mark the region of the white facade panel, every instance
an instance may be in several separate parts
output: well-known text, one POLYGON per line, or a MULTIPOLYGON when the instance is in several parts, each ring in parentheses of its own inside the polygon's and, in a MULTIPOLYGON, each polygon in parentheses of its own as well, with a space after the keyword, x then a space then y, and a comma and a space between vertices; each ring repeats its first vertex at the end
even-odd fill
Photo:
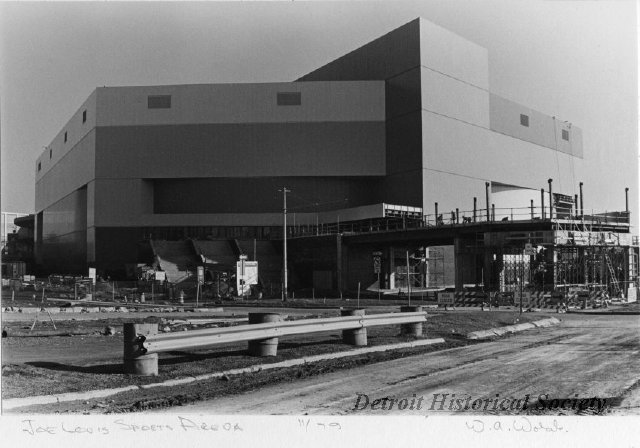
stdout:
POLYGON ((487 91, 423 67, 421 71, 422 109, 464 121, 485 128, 489 128, 489 95, 487 91))
MULTIPOLYGON (((423 111, 423 168, 482 181, 480 190, 469 193, 471 197, 475 195, 484 195, 484 181, 491 181, 534 189, 547 188, 547 178, 555 179, 554 192, 573 195, 582 170, 582 160, 564 153, 499 133, 423 111)), ((448 194, 448 187, 433 185, 444 194, 448 194)), ((466 188, 461 185, 459 192, 463 197, 466 193, 466 188)))
POLYGON ((431 22, 420 18, 421 65, 459 80, 487 90, 489 89, 488 50, 431 22))

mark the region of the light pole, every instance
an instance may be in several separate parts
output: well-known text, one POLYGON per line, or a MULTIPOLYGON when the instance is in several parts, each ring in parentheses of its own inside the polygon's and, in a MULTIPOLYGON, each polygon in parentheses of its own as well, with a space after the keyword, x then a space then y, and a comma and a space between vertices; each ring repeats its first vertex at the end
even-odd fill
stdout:
POLYGON ((286 301, 288 294, 288 284, 287 261, 287 215, 286 198, 286 194, 291 191, 284 187, 280 191, 284 192, 283 193, 283 280, 282 301, 286 301))

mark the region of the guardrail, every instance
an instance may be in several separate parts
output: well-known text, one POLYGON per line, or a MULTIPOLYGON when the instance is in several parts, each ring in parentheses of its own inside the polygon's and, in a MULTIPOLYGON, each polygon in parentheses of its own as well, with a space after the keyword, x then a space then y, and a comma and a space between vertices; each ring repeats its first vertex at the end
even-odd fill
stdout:
POLYGON ((275 356, 277 352, 278 337, 332 331, 342 331, 343 341, 348 344, 358 346, 367 345, 367 328, 372 326, 393 325, 401 324, 401 334, 421 336, 427 315, 420 306, 402 307, 400 313, 389 313, 366 316, 364 309, 350 310, 341 310, 342 317, 282 321, 278 313, 249 313, 249 324, 233 327, 205 329, 186 332, 164 333, 158 334, 158 324, 144 324, 128 323, 124 324, 124 372, 140 375, 158 375, 158 353, 177 350, 196 349, 222 344, 248 341, 248 352, 255 356, 275 356))

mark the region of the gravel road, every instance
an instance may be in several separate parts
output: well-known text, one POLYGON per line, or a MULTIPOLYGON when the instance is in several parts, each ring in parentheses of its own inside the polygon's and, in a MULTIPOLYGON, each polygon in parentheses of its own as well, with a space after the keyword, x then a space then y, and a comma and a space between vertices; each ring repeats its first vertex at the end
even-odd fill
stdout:
POLYGON ((586 415, 602 404, 592 399, 606 400, 613 413, 639 414, 638 402, 640 361, 640 337, 638 316, 578 316, 564 315, 561 326, 528 331, 496 341, 378 363, 301 380, 293 384, 277 384, 247 393, 197 403, 179 408, 181 413, 254 414, 415 415, 433 414, 442 415, 459 413, 455 399, 461 399, 462 407, 470 407, 476 399, 481 400, 481 408, 467 412, 492 414, 496 407, 523 406, 526 400, 527 408, 555 414, 575 415, 580 407, 586 415), (570 399, 561 403, 552 399, 570 399))

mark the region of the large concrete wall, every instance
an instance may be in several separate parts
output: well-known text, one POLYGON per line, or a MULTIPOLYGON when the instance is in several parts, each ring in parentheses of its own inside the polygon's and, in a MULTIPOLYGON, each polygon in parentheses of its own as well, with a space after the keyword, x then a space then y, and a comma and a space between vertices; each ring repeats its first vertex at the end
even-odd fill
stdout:
POLYGON ((488 50, 450 31, 424 19, 420 18, 420 60, 421 66, 456 80, 487 91, 489 88, 488 50))
POLYGON ((542 113, 491 93, 490 100, 490 129, 497 132, 569 154, 579 157, 583 156, 582 143, 582 132, 580 128, 560 119, 542 113), (520 114, 528 115, 528 126, 521 125, 520 114), (562 139, 563 131, 568 132, 568 140, 562 139))
POLYGON ((98 101, 98 117, 97 126, 133 126, 220 123, 225 124, 244 123, 339 122, 368 121, 380 121, 384 119, 384 84, 377 81, 362 81, 358 82, 330 82, 238 84, 171 85, 163 86, 115 87, 97 89, 98 101), (148 96, 171 95, 170 108, 148 108, 148 96), (277 105, 278 93, 288 93, 295 92, 300 93, 300 105, 277 105))
POLYGON ((96 152, 96 178, 177 178, 303 176, 380 176, 385 174, 384 131, 384 122, 263 123, 239 124, 211 124, 99 127, 97 131, 96 152))
POLYGON ((80 188, 53 204, 42 212, 42 231, 41 235, 43 252, 38 254, 40 262, 57 272, 80 272, 86 267, 87 259, 86 251, 87 247, 87 188, 80 188))
MULTIPOLYGON (((35 211, 39 212, 55 203, 85 185, 95 177, 95 129, 92 129, 60 158, 56 163, 42 169, 42 173, 36 177, 36 186, 35 211)), ((48 150, 46 156, 48 159, 48 150)))
MULTIPOLYGON (((75 151, 78 144, 83 145, 81 150, 86 151, 87 147, 86 138, 90 137, 91 131, 96 127, 96 107, 97 95, 95 90, 73 115, 50 143, 45 147, 35 163, 36 179, 36 185, 55 167, 61 162, 66 165, 75 163, 65 159, 72 158, 78 157, 71 153, 75 151), (83 114, 87 116, 83 123, 83 114), (68 136, 65 143, 65 132, 68 136)), ((86 170, 68 170, 61 174, 54 174, 54 176, 65 178, 85 175, 86 170)), ((52 203, 45 200, 43 205, 41 192, 36 191, 36 211, 40 211, 45 206, 52 203)), ((63 189, 62 188, 57 196, 53 196, 53 201, 57 201, 74 189, 63 189)), ((50 183, 46 185, 46 190, 56 186, 50 183)))
MULTIPOLYGON (((575 185, 581 177, 582 167, 582 159, 478 126, 470 125, 464 122, 423 110, 423 162, 424 176, 423 207, 427 210, 433 210, 433 202, 438 202, 441 210, 446 211, 457 208, 472 210, 474 196, 484 205, 485 181, 494 182, 538 190, 547 187, 547 179, 554 178, 554 192, 573 195, 575 185)), ((533 198, 538 202, 539 195, 533 194, 533 198)), ((496 207, 501 207, 505 204, 496 203, 496 207)), ((529 206, 528 200, 522 207, 529 206)), ((502 197, 507 198, 506 192, 502 197)))

